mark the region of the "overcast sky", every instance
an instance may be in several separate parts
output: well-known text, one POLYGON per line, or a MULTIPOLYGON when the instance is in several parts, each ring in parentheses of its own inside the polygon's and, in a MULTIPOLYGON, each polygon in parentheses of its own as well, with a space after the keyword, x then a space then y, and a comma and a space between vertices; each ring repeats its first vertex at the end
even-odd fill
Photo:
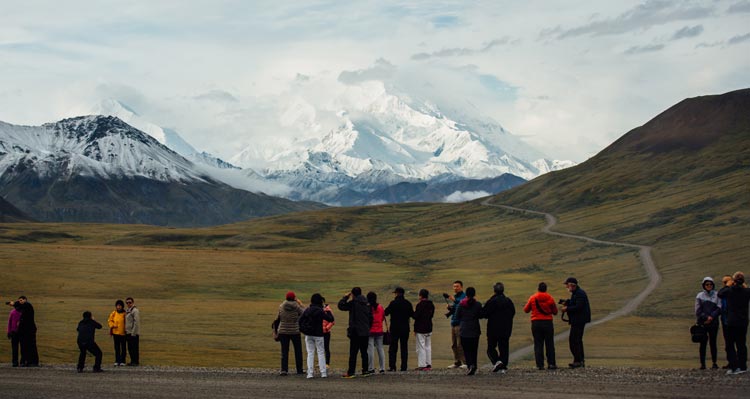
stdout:
POLYGON ((412 76, 430 84, 430 95, 464 99, 555 159, 585 160, 632 128, 640 125, 683 98, 750 87, 750 1, 597 1, 350 1, 69 1, 5 1, 0 12, 0 120, 20 124, 39 124, 82 113, 104 98, 117 98, 160 126, 174 128, 196 147, 227 158, 252 143, 274 135, 272 120, 303 79, 320 81, 317 95, 324 98, 349 79, 392 79, 412 76))

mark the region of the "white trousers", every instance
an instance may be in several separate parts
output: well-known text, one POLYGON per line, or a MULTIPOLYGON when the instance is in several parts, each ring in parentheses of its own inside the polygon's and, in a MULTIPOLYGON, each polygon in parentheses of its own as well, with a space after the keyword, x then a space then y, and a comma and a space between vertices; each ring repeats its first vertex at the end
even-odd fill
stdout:
POLYGON ((418 367, 425 367, 429 365, 431 366, 432 361, 431 340, 431 333, 422 334, 420 333, 416 333, 416 348, 418 363, 418 367))
POLYGON ((324 337, 305 336, 306 349, 307 353, 307 376, 311 378, 314 374, 314 361, 315 353, 317 350, 319 369, 322 376, 327 376, 326 369, 324 343, 324 337))

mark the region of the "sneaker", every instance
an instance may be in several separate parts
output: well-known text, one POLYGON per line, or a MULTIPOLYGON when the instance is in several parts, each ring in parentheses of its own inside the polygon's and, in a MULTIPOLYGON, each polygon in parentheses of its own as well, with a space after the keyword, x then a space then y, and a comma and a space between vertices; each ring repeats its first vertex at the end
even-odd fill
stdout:
POLYGON ((557 366, 553 364, 554 365, 549 365, 547 369, 550 370, 557 370, 558 368, 557 366))
POLYGON ((118 363, 120 364, 118 365, 123 367, 127 365, 124 363, 118 363))
POLYGON ((736 369, 734 374, 743 374, 747 372, 747 370, 745 369, 738 369, 737 371, 736 369))
POLYGON ((347 374, 349 373, 345 374, 341 377, 347 379, 352 379, 357 377, 353 374, 347 374))
POLYGON ((305 377, 308 379, 313 379, 314 377, 314 375, 310 374, 309 374, 305 377))
POLYGON ((288 374, 288 372, 286 371, 281 371, 279 374, 279 376, 287 376, 288 374))
POLYGON ((385 369, 380 369, 379 372, 380 373, 382 374, 385 373, 385 369))
POLYGON ((83 373, 84 371, 84 369, 80 368, 78 368, 77 371, 79 373, 83 373))
POLYGON ((104 370, 100 368, 94 368, 93 371, 93 373, 100 373, 104 372, 104 370))
POLYGON ((740 373, 740 369, 739 368, 737 369, 729 369, 726 374, 729 375, 739 374, 740 373))
POLYGON ((116 367, 120 366, 120 363, 114 363, 113 366, 116 367))
POLYGON ((459 363, 454 363, 452 364, 447 367, 448 369, 452 369, 460 367, 462 365, 459 363))
POLYGON ((505 374, 507 373, 507 369, 501 369, 499 372, 499 374, 505 374))
POLYGON ((543 370, 546 369, 542 366, 537 366, 537 369, 539 370, 543 370))
POLYGON ((127 366, 134 367, 138 367, 139 365, 139 363, 134 363, 130 362, 132 363, 127 363, 127 366))
POLYGON ((388 372, 395 372, 397 371, 396 368, 390 368, 389 367, 388 372))
POLYGON ((476 366, 470 366, 472 367, 467 367, 468 371, 466 375, 468 376, 472 376, 476 374, 477 368, 476 366))
POLYGON ((363 377, 368 377, 372 374, 374 374, 374 372, 367 371, 363 371, 361 375, 363 377))
POLYGON ((463 364, 458 367, 462 369, 466 369, 469 367, 465 364, 463 364))
POLYGON ((497 372, 502 369, 503 363, 503 362, 498 360, 494 365, 493 369, 492 367, 492 372, 497 372))
POLYGON ((699 369, 702 370, 706 370, 706 368, 705 364, 702 364, 699 369))
POLYGON ((323 373, 321 376, 321 378, 327 378, 328 377, 326 373, 323 373))
POLYGON ((584 365, 580 362, 569 363, 569 368, 573 369, 578 368, 584 367, 582 366, 584 365))
POLYGON ((713 370, 717 370, 719 368, 717 364, 715 363, 714 362, 711 368, 713 370))

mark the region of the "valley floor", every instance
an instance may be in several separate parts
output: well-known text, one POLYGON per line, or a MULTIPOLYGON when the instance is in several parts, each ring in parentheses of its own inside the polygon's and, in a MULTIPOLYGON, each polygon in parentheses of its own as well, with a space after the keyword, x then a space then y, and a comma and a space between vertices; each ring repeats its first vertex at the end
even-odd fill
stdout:
POLYGON ((77 374, 72 364, 30 369, 13 369, 4 364, 0 369, 0 395, 4 398, 69 398, 119 396, 128 391, 134 397, 163 398, 205 397, 224 398, 301 398, 418 397, 443 397, 456 396, 476 398, 504 397, 525 398, 551 397, 562 398, 623 397, 656 398, 674 397, 687 398, 712 397, 719 395, 723 398, 746 398, 750 390, 750 374, 728 376, 721 370, 649 369, 633 368, 591 368, 574 370, 540 371, 528 368, 512 369, 505 375, 491 373, 487 367, 482 368, 476 376, 468 377, 456 370, 436 369, 430 372, 409 372, 389 373, 364 378, 342 379, 340 369, 327 379, 316 378, 309 381, 302 376, 279 377, 274 371, 259 369, 160 368, 154 367, 108 369, 102 374, 87 373, 77 374))

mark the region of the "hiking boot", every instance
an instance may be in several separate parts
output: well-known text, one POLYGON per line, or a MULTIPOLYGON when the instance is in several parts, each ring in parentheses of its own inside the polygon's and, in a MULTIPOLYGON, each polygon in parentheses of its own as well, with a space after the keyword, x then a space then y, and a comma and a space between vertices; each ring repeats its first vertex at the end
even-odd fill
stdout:
POLYGON ((503 362, 498 360, 494 365, 492 372, 497 372, 501 370, 504 364, 503 363, 503 362))

